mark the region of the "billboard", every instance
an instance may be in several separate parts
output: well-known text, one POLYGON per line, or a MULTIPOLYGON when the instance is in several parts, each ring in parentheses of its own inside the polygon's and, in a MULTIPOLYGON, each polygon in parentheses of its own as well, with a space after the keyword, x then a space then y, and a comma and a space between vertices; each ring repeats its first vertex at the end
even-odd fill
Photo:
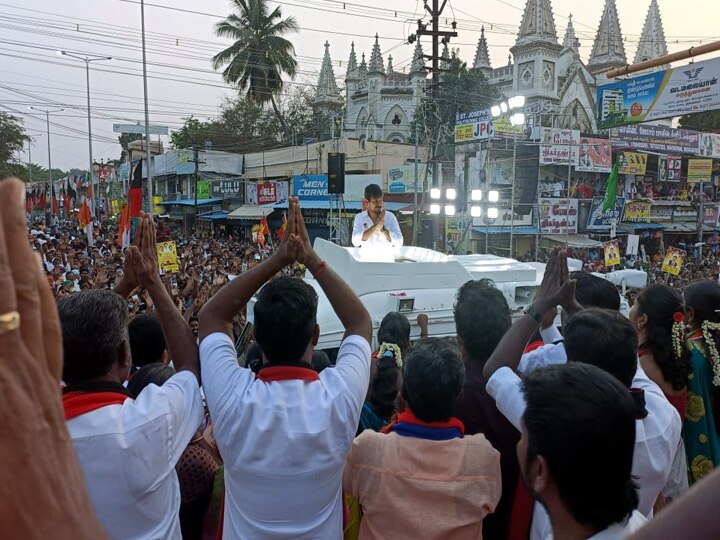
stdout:
POLYGON ((663 153, 680 153, 698 155, 700 151, 700 132, 677 129, 660 126, 644 125, 634 125, 615 128, 608 131, 614 149, 642 150, 663 153))
POLYGON ((612 168, 612 146, 610 141, 606 139, 601 139, 582 137, 580 141, 578 163, 575 168, 576 171, 583 172, 596 172, 609 173, 612 168))
POLYGON ((687 179, 689 183, 710 182, 712 174, 713 160, 711 159, 688 159, 688 172, 687 179))
POLYGON ((704 157, 708 157, 720 159, 720 134, 714 133, 700 133, 700 139, 699 156, 704 157))
POLYGON ((647 201, 626 201, 622 221, 626 223, 650 223, 651 204, 647 201))
POLYGON ((328 178, 324 173, 319 175, 297 175, 293 176, 293 195, 297 197, 301 200, 320 200, 329 198, 328 187, 328 178))
MULTIPOLYGON (((415 164, 411 164, 393 168, 388 170, 387 177, 388 193, 413 193, 415 190, 415 164)), ((418 172, 417 190, 419 194, 425 191, 425 187, 432 179, 432 167, 425 164, 418 164, 417 168, 418 172)), ((442 177, 439 173, 438 177, 442 177)))
POLYGON ((288 181, 262 181, 260 182, 247 182, 246 187, 246 196, 245 203, 249 205, 258 205, 271 204, 288 201, 288 181))
POLYGON ((606 230, 610 228, 613 222, 619 223, 622 216, 625 204, 625 197, 617 197, 613 208, 610 208, 603 213, 602 209, 605 197, 597 196, 593 198, 588 218, 587 227, 588 230, 606 230))
POLYGON ((541 127, 538 134, 540 141, 540 165, 557 164, 572 164, 577 166, 579 158, 580 131, 563 129, 541 127))
POLYGON ((578 205, 579 201, 576 199, 554 198, 541 198, 539 201, 539 228, 542 234, 564 234, 568 233, 575 234, 578 230, 578 205))
POLYGON ((647 167, 647 154, 628 152, 624 152, 619 155, 620 163, 619 174, 634 175, 645 175, 647 167))
POLYGON ((720 108, 720 57, 705 61, 618 81, 597 88, 597 116, 599 129, 646 122, 716 109, 720 108))
POLYGON ((493 137, 493 123, 489 110, 476 111, 464 113, 458 113, 456 117, 455 132, 455 142, 459 143, 483 140, 487 140, 493 137))

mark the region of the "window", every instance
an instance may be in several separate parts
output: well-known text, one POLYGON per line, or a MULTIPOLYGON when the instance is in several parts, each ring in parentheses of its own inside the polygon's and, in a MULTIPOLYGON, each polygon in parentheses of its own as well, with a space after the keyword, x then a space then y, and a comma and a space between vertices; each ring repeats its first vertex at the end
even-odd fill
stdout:
POLYGON ((392 122, 393 125, 399 125, 401 124, 401 120, 400 119, 399 114, 395 114, 393 119, 392 122))

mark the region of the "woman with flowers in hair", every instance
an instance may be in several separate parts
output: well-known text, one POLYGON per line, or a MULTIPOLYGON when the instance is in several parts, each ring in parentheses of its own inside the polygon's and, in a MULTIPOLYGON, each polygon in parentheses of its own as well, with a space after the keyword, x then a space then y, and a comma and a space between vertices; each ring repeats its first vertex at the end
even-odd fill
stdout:
POLYGON ((685 317, 688 328, 687 346, 691 353, 692 372, 688 382, 688 403, 684 426, 684 434, 689 470, 689 481, 693 483, 709 473, 720 464, 720 371, 720 355, 718 351, 718 339, 720 328, 720 285, 711 281, 699 281, 689 285, 684 289, 685 317))
MULTIPOLYGON (((691 370, 690 352, 685 345, 685 329, 682 297, 678 291, 666 285, 654 284, 643 290, 637 297, 630 312, 630 319, 638 333, 640 365, 647 376, 660 387, 668 400, 678 412, 681 419, 685 420, 687 405, 687 387, 691 370)), ((658 510, 687 491, 688 487, 687 462, 683 440, 681 438, 668 479, 654 507, 658 510)))
POLYGON ((358 434, 367 429, 379 431, 388 424, 396 409, 398 395, 402 386, 402 367, 403 357, 410 344, 410 325, 406 316, 398 312, 390 312, 383 318, 378 333, 379 350, 372 356, 370 384, 359 422, 358 434))

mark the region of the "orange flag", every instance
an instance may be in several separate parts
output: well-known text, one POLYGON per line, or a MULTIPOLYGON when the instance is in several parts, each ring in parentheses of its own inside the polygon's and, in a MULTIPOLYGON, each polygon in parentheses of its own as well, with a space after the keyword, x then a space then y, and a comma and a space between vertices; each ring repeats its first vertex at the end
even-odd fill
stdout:
POLYGON ((278 231, 278 236, 281 241, 283 239, 285 231, 287 227, 287 219, 285 214, 283 214, 281 221, 281 226, 278 231))
POLYGON ((130 208, 126 203, 122 209, 119 224, 118 236, 117 240, 119 248, 124 249, 130 245, 130 233, 131 229, 130 208))
POLYGON ((83 203, 83 204, 78 214, 78 220, 82 228, 86 227, 87 225, 91 223, 92 219, 90 215, 90 211, 88 206, 87 199, 83 203))

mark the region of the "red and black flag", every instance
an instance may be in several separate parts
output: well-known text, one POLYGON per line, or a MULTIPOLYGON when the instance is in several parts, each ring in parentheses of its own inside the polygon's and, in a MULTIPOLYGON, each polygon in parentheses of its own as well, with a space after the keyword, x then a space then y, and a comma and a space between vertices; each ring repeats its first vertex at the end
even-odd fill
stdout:
POLYGON ((142 160, 138 160, 137 162, 133 162, 131 171, 129 192, 130 212, 130 218, 138 218, 142 209, 142 185, 143 181, 142 168, 142 160))

